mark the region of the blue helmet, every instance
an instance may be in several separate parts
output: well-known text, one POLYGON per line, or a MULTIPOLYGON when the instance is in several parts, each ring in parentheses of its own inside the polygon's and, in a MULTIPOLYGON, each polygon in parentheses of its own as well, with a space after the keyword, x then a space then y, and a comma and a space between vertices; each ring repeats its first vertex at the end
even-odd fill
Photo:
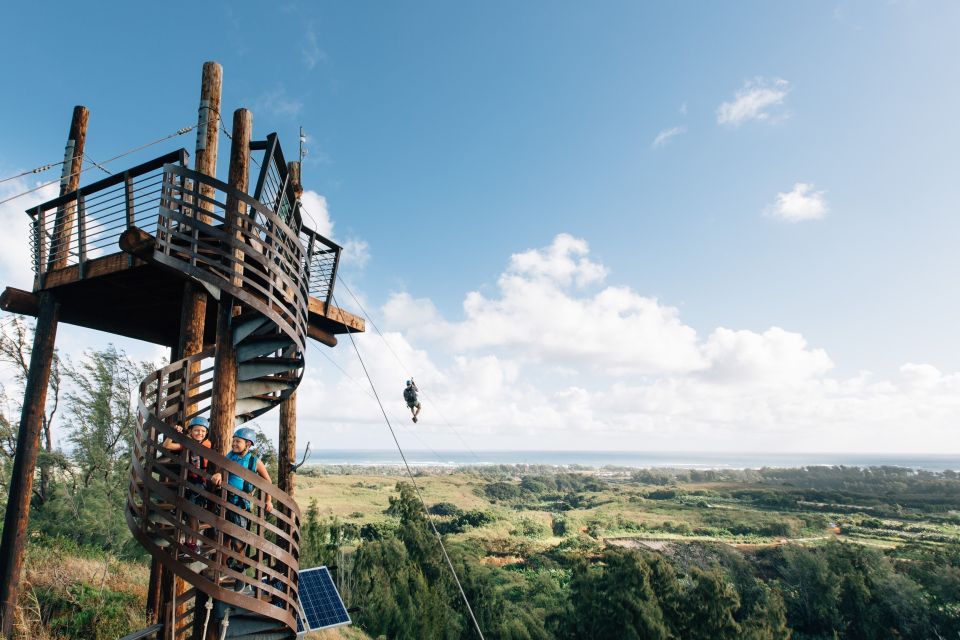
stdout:
POLYGON ((256 432, 252 428, 246 427, 241 427, 234 432, 233 437, 247 440, 252 446, 256 439, 256 432))
POLYGON ((206 417, 202 416, 194 416, 189 422, 187 426, 188 430, 195 426, 201 426, 208 430, 209 430, 209 421, 206 417))
POLYGON ((406 382, 406 386, 412 386, 413 382, 412 379, 408 379, 406 382))

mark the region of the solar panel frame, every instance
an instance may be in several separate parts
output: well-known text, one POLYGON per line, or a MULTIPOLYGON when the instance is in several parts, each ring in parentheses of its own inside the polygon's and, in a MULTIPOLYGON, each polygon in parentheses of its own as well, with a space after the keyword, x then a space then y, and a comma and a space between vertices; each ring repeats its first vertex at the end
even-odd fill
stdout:
POLYGON ((297 635, 302 638, 306 633, 334 627, 353 624, 349 614, 326 566, 301 570, 298 575, 298 597, 300 608, 297 617, 297 635))

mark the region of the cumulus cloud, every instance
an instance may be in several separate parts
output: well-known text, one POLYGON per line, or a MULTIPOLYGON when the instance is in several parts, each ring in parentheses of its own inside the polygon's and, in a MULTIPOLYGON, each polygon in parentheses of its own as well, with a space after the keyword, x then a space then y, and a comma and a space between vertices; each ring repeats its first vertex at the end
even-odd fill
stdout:
MULTIPOLYGON (((60 186, 56 183, 0 205, 0 225, 5 231, 0 237, 0 270, 7 284, 32 291, 33 274, 32 269, 32 255, 29 240, 31 236, 30 218, 25 211, 58 196, 60 186)), ((0 184, 0 201, 35 187, 39 185, 23 179, 17 179, 0 184)))
MULTIPOLYGON (((511 255, 494 291, 466 293, 460 315, 448 319, 433 301, 404 292, 391 295, 377 315, 384 339, 371 330, 355 339, 403 445, 420 449, 550 448, 769 451, 928 451, 956 449, 955 423, 960 411, 960 376, 922 363, 906 363, 892 379, 877 379, 866 371, 847 378, 833 375, 834 363, 825 350, 809 343, 801 333, 774 326, 761 332, 719 327, 701 337, 681 320, 679 310, 620 284, 609 284, 606 267, 592 259, 586 241, 562 233, 547 246, 511 255), (414 429, 399 397, 403 379, 414 374, 424 393, 424 414, 414 429)), ((337 350, 349 378, 327 368, 327 383, 310 382, 301 398, 302 428, 336 432, 341 446, 356 446, 358 429, 365 445, 390 447, 379 411, 361 367, 346 350, 337 350), (313 427, 311 415, 324 416, 313 427)), ((308 378, 319 375, 317 368, 308 368, 308 378)))
POLYGON ((749 120, 772 121, 784 117, 782 113, 777 113, 776 108, 782 106, 790 89, 789 83, 785 80, 778 78, 766 78, 758 77, 751 80, 746 81, 743 87, 735 93, 733 100, 720 104, 716 111, 718 124, 736 127, 749 120))
POLYGON ((312 190, 305 190, 301 196, 301 209, 305 223, 310 224, 314 231, 328 238, 333 239, 333 234, 334 224, 330 216, 327 200, 324 196, 312 190))
POLYGON ((809 220, 823 219, 829 210, 823 191, 814 191, 814 185, 807 183, 797 182, 791 191, 778 193, 776 202, 766 209, 766 214, 773 217, 792 223, 809 220))
POLYGON ((656 136, 651 144, 651 148, 658 148, 664 146, 671 138, 686 133, 686 127, 682 126, 676 126, 671 128, 660 131, 656 136))

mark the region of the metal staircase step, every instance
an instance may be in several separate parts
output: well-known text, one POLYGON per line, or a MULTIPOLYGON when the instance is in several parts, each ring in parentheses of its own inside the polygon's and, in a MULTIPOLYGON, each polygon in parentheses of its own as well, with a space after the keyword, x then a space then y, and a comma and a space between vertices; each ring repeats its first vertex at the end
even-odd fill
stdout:
POLYGON ((252 398, 245 398, 237 401, 235 411, 236 416, 242 416, 251 413, 260 409, 269 408, 274 406, 279 403, 279 398, 273 399, 272 401, 256 397, 252 398))
POLYGON ((240 363, 238 367, 238 381, 245 381, 270 375, 279 373, 283 373, 303 367, 303 360, 300 358, 259 358, 257 359, 251 359, 240 363))
POLYGON ((290 382, 281 380, 271 380, 258 380, 238 382, 236 392, 238 400, 245 398, 269 394, 276 392, 294 388, 294 384, 290 382))
POLYGON ((246 317, 234 318, 233 340, 233 344, 237 345, 257 330, 269 322, 268 318, 262 315, 257 314, 246 317))
POLYGON ((251 338, 240 344, 236 349, 238 362, 243 362, 273 353, 281 349, 285 349, 290 347, 295 343, 287 337, 271 337, 263 339, 257 339, 251 338))

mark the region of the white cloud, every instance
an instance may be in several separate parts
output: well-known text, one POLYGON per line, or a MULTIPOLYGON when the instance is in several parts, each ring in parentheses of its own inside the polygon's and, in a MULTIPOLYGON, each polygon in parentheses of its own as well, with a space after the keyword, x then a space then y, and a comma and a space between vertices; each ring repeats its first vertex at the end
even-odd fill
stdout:
POLYGON ((279 118, 293 118, 300 114, 304 104, 299 100, 289 97, 284 84, 278 82, 273 89, 265 92, 252 101, 254 113, 259 112, 265 112, 279 118))
MULTIPOLYGON (((60 185, 56 183, 0 205, 0 225, 5 231, 0 237, 0 270, 6 284, 31 291, 33 281, 30 218, 25 210, 57 197, 60 185)), ((33 183, 23 179, 16 179, 0 184, 0 201, 38 186, 39 182, 33 183)))
POLYGON ((824 197, 824 191, 814 191, 814 184, 797 182, 790 192, 778 193, 776 202, 767 209, 765 214, 792 223, 809 220, 821 219, 826 216, 829 208, 824 197))
POLYGON ((308 25, 301 48, 301 53, 304 64, 308 70, 312 70, 318 63, 327 59, 326 53, 319 47, 315 30, 312 23, 308 25))
POLYGON ((333 239, 333 232, 334 224, 330 217, 326 198, 322 195, 312 190, 305 190, 301 196, 301 210, 303 214, 304 223, 309 224, 313 230, 327 238, 333 239))
POLYGON ((350 238, 344 243, 341 258, 341 265, 348 267, 361 268, 365 267, 370 258, 370 252, 368 243, 366 241, 354 238, 350 238))
POLYGON ((785 117, 782 113, 778 115, 770 112, 775 108, 782 105, 790 89, 789 83, 785 80, 778 78, 757 78, 746 81, 743 87, 737 91, 732 101, 722 103, 717 109, 717 123, 736 127, 749 120, 771 121, 785 117))
POLYGON ((688 107, 687 102, 683 102, 680 107, 679 111, 681 115, 686 115, 688 110, 688 107))
POLYGON ((678 135, 680 135, 686 132, 686 126, 676 126, 671 128, 660 131, 651 144, 651 148, 658 148, 663 146, 672 138, 678 135))
MULTIPOLYGON (((372 331, 356 338, 366 364, 405 446, 423 449, 551 448, 770 451, 931 451, 956 449, 955 423, 960 411, 960 374, 947 374, 927 364, 908 363, 890 380, 878 380, 866 372, 847 378, 831 376, 835 363, 823 349, 809 345, 802 334, 775 327, 759 332, 718 327, 702 338, 681 320, 679 311, 621 285, 606 284, 607 268, 591 259, 586 241, 561 234, 548 246, 513 254, 493 293, 470 292, 465 296, 461 318, 447 319, 431 300, 400 292, 391 296, 377 316, 385 341, 372 331), (414 430, 400 398, 403 379, 414 374, 424 392, 424 414, 414 430)), ((329 382, 311 384, 301 398, 302 429, 334 430, 340 446, 389 446, 377 405, 357 383, 328 372, 329 382)), ((347 371, 364 387, 364 374, 350 351, 337 349, 347 371)), ((323 375, 312 367, 307 377, 323 375)))

